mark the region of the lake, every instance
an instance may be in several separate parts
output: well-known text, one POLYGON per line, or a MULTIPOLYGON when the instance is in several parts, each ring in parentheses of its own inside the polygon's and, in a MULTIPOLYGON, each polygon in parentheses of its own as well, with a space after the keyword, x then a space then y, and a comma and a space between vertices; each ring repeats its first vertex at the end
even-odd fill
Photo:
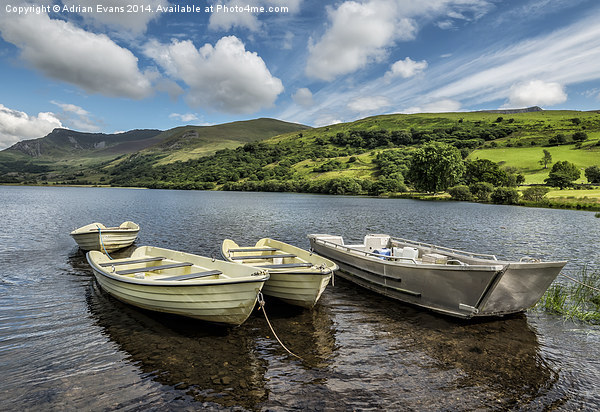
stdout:
POLYGON ((600 410, 600 327, 571 322, 536 310, 507 318, 473 322, 460 321, 419 310, 371 293, 337 277, 311 312, 267 299, 266 311, 277 335, 302 360, 289 355, 276 341, 261 312, 256 310, 240 328, 225 328, 183 318, 146 312, 116 301, 98 288, 84 256, 68 233, 76 228, 95 221, 114 226, 129 219, 142 226, 136 245, 154 245, 219 258, 221 240, 229 237, 246 246, 263 237, 271 237, 308 249, 308 233, 341 234, 347 242, 359 242, 366 233, 383 233, 511 259, 527 256, 569 261, 563 272, 576 276, 584 267, 600 271, 600 220, 590 212, 465 203, 295 194, 182 191, 104 188, 0 186, 0 410, 272 410, 600 410))

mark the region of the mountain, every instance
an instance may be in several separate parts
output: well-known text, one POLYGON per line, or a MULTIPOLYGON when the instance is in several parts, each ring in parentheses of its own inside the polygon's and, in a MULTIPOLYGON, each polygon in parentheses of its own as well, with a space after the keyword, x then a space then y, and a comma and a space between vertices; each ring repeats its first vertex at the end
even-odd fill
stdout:
POLYGON ((20 153, 33 158, 48 157, 60 158, 78 156, 92 152, 110 152, 118 154, 130 153, 144 148, 154 143, 153 138, 160 134, 161 130, 134 130, 117 134, 89 133, 79 132, 61 128, 57 128, 44 137, 40 138, 20 141, 4 151, 20 153))
POLYGON ((532 107, 517 109, 506 109, 490 110, 480 111, 480 113, 485 113, 506 114, 510 114, 527 113, 543 111, 543 109, 537 106, 532 106, 532 107))
POLYGON ((311 128, 304 125, 281 121, 276 119, 262 118, 210 126, 184 126, 164 131, 151 129, 142 129, 113 134, 80 132, 61 128, 57 128, 44 137, 21 141, 0 152, 0 182, 9 183, 33 183, 43 177, 43 181, 70 180, 76 177, 93 175, 101 166, 121 162, 125 156, 152 155, 163 164, 178 161, 185 161, 212 154, 222 149, 237 147, 249 142, 260 141, 284 133, 295 132, 311 128))

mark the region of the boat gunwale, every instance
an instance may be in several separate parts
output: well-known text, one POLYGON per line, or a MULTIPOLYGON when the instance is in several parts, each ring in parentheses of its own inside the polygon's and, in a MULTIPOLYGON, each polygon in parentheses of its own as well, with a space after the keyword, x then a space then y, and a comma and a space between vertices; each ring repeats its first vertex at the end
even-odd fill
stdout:
MULTIPOLYGON (((321 258, 329 261, 332 265, 327 265, 323 267, 324 264, 318 265, 297 255, 292 258, 299 259, 313 266, 308 266, 303 269, 291 268, 281 268, 261 266, 264 262, 241 263, 231 259, 230 249, 224 249, 224 242, 227 240, 237 243, 231 239, 225 239, 222 244, 220 252, 223 259, 228 262, 261 269, 266 270, 270 273, 286 274, 305 275, 307 274, 325 276, 333 274, 339 268, 337 264, 324 256, 318 255, 321 258)), ((254 246, 237 246, 243 249, 248 249, 243 252, 250 252, 251 249, 258 249, 266 247, 257 245, 262 241, 273 242, 284 244, 286 248, 290 248, 294 252, 298 253, 305 252, 312 256, 313 252, 268 237, 259 239, 254 246)), ((271 247, 276 251, 286 252, 283 249, 271 247)), ((266 261, 271 255, 264 255, 266 261)))
POLYGON ((504 264, 499 261, 493 261, 498 263, 486 265, 481 264, 471 265, 454 265, 434 263, 426 263, 418 262, 412 258, 397 258, 356 249, 350 246, 337 244, 337 243, 321 239, 317 237, 313 237, 313 242, 322 244, 326 247, 333 249, 342 249, 341 252, 354 257, 362 259, 369 259, 370 262, 372 258, 378 259, 376 262, 386 265, 397 266, 412 268, 434 268, 444 270, 460 270, 464 271, 483 270, 497 271, 502 269, 508 262, 504 264), (336 246, 334 248, 328 245, 336 246))
MULTIPOLYGON (((147 279, 141 279, 126 277, 122 275, 115 275, 96 265, 91 259, 89 251, 85 257, 95 273, 100 273, 105 277, 116 281, 150 287, 190 287, 230 285, 244 283, 266 282, 270 277, 268 272, 262 275, 249 275, 242 278, 216 279, 207 279, 203 278, 195 280, 186 280, 185 283, 179 280, 155 279, 157 280, 147 279), (250 278, 251 276, 256 278, 250 278)), ((143 273, 142 268, 140 268, 140 273, 143 273)))

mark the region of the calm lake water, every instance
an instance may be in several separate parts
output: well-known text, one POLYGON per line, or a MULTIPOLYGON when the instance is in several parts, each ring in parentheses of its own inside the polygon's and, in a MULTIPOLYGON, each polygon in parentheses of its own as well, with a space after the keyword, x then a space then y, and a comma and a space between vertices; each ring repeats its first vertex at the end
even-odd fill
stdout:
POLYGON ((347 241, 359 242, 366 233, 383 233, 510 258, 526 256, 570 260, 564 272, 575 275, 585 266, 598 270, 600 262, 600 220, 591 212, 538 209, 479 204, 291 194, 147 190, 103 188, 0 187, 0 410, 290 410, 600 410, 600 328, 576 323, 534 310, 518 316, 486 322, 467 323, 424 312, 372 294, 338 278, 327 288, 316 308, 310 312, 268 300, 265 308, 279 338, 303 360, 289 356, 274 339, 261 312, 256 312, 239 328, 216 327, 199 321, 141 311, 117 301, 98 288, 87 262, 68 233, 75 228, 96 221, 112 226, 131 219, 142 227, 136 246, 150 244, 218 258, 222 239, 231 238, 242 244, 252 244, 261 237, 272 237, 307 249, 309 233, 342 234, 347 241))

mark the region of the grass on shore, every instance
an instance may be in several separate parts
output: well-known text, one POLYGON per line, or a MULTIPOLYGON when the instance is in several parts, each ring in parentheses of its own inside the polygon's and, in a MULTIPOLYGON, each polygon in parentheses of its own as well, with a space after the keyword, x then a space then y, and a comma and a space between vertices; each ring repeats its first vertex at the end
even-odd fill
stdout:
POLYGON ((577 320, 593 324, 600 324, 600 272, 591 272, 584 268, 577 278, 577 282, 567 278, 568 283, 553 283, 541 299, 536 306, 537 309, 560 315, 569 320, 577 320))

